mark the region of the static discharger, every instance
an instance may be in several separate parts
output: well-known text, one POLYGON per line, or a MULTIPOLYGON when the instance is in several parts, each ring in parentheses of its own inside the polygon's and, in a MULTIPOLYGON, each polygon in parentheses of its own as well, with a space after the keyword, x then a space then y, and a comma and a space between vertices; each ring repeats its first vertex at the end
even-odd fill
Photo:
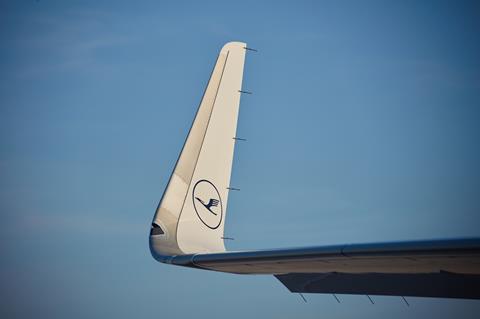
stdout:
POLYGON ((299 293, 299 294, 305 303, 307 303, 307 300, 306 299, 302 293, 299 293))
POLYGON ((227 187, 228 190, 240 191, 240 189, 238 188, 231 187, 227 187))
POLYGON ((246 47, 243 48, 248 51, 258 52, 258 50, 252 48, 246 47))
POLYGON ((245 141, 247 141, 247 139, 243 138, 233 137, 234 140, 245 141))
POLYGON ((253 94, 253 93, 249 91, 239 90, 238 91, 239 93, 248 94, 250 95, 253 94))

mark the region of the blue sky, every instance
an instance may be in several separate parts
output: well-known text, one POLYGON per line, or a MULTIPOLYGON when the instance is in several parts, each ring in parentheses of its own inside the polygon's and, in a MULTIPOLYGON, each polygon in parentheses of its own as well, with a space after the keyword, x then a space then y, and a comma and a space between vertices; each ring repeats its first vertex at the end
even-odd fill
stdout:
POLYGON ((242 189, 230 197, 226 228, 229 249, 242 249, 437 238, 480 236, 480 144, 480 41, 480 6, 472 2, 415 1, 317 2, 200 2, 54 1, 0 1, 0 177, 1 317, 96 318, 150 318, 154 316, 230 318, 260 317, 295 318, 378 318, 473 317, 480 312, 479 301, 409 298, 410 308, 397 297, 374 297, 375 306, 364 296, 343 296, 339 305, 331 295, 307 295, 307 305, 270 276, 240 276, 165 266, 154 261, 148 250, 149 224, 179 152, 220 48, 225 43, 237 39, 260 51, 247 56, 243 88, 255 94, 242 97, 238 134, 249 142, 237 144, 231 185, 242 189))

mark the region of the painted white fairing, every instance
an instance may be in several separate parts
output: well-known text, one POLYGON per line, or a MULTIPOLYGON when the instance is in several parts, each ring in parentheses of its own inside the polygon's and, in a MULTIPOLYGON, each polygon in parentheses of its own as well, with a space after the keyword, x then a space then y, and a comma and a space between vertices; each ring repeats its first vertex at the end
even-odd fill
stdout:
POLYGON ((150 246, 153 254, 162 256, 197 253, 220 252, 225 251, 223 237, 234 148, 238 114, 240 100, 246 44, 239 42, 229 42, 221 50, 188 136, 153 220, 153 225, 161 227, 161 233, 150 232, 150 246))

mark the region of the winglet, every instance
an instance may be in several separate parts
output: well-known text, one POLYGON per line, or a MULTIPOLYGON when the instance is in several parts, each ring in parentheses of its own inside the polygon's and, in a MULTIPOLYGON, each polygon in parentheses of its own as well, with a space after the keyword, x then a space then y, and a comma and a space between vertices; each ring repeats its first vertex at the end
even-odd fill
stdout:
POLYGON ((223 240, 224 227, 235 141, 231 139, 236 135, 236 131, 242 83, 246 43, 231 42, 224 45, 220 52, 191 128, 162 198, 155 213, 150 234, 150 248, 153 256, 159 261, 168 262, 169 256, 196 253, 218 252, 225 251, 223 240))

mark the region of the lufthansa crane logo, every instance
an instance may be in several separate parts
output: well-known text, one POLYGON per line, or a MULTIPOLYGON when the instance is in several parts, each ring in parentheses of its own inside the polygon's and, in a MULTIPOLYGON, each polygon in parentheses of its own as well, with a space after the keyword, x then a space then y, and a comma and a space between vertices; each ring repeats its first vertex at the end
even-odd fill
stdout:
POLYGON ((223 210, 221 198, 219 193, 217 189, 214 184, 207 180, 203 179, 198 181, 195 185, 193 189, 192 195, 193 205, 196 212, 201 222, 211 229, 217 229, 221 223, 223 214, 223 210))

